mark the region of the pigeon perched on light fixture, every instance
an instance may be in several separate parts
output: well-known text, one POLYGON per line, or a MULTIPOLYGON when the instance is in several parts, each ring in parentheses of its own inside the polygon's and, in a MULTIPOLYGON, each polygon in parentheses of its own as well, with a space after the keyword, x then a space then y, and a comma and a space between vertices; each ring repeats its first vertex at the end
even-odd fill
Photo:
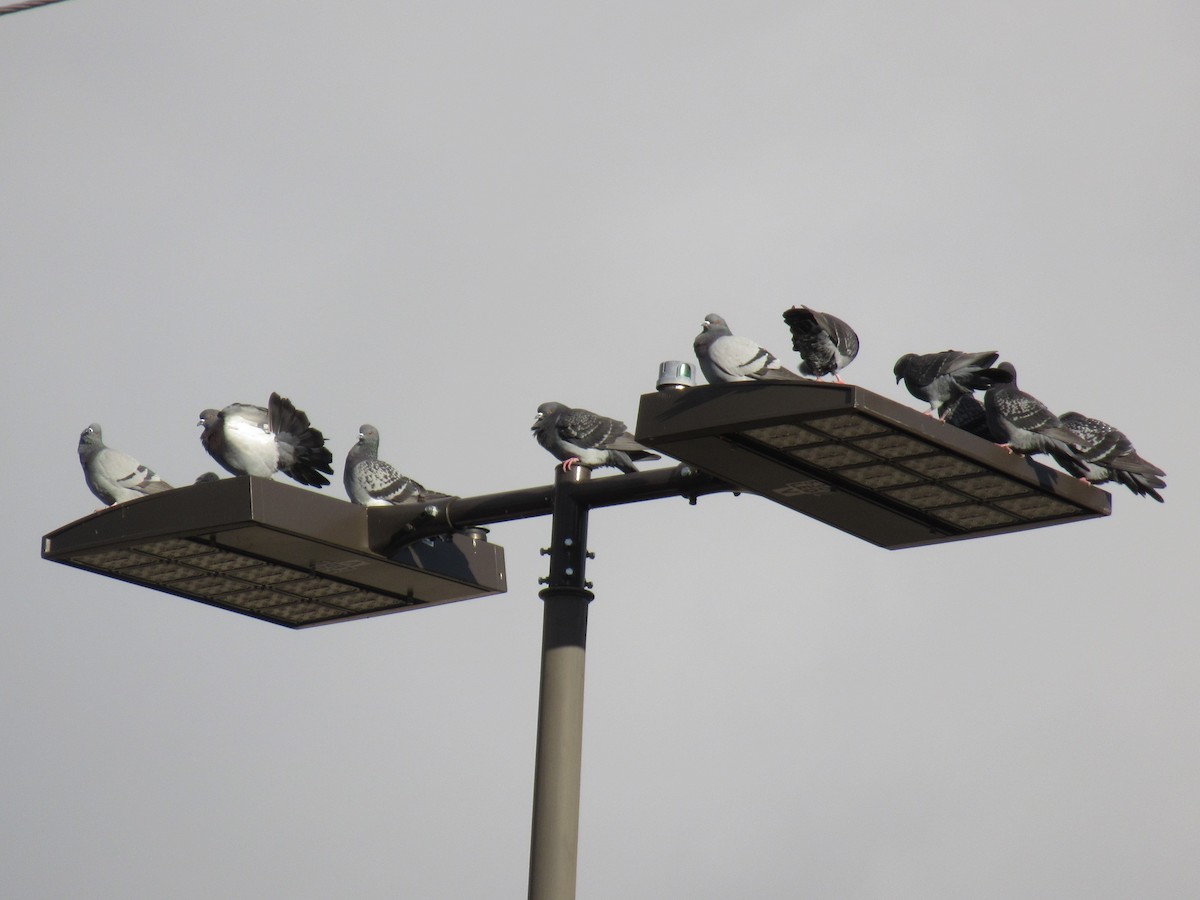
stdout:
POLYGON ((608 466, 615 467, 627 474, 638 471, 632 460, 654 460, 662 458, 636 442, 626 428, 625 423, 579 408, 572 408, 558 402, 546 402, 539 406, 531 430, 539 444, 562 462, 562 469, 567 472, 576 464, 591 469, 608 466))
POLYGON ((799 375, 783 367, 776 357, 750 338, 733 335, 722 316, 709 313, 703 320, 700 334, 695 338, 693 346, 702 372, 709 384, 717 384, 766 380, 802 380, 799 375))
POLYGON ((311 425, 307 415, 277 393, 272 393, 267 408, 243 403, 234 403, 220 410, 209 408, 200 413, 201 440, 205 449, 223 468, 235 475, 273 476, 279 470, 301 484, 319 487, 329 485, 329 480, 320 473, 332 474, 332 455, 326 447, 324 435, 311 425))
POLYGON ((1079 478, 1084 472, 1084 461, 1080 458, 1078 448, 1080 437, 1068 428, 1038 399, 1018 388, 1016 370, 1011 363, 1003 362, 997 367, 1011 376, 1010 380, 996 383, 985 393, 984 402, 988 425, 994 440, 1011 452, 1016 451, 1024 454, 1055 453, 1054 458, 1071 474, 1079 478))
POLYGON ((852 362, 858 354, 860 343, 857 334, 846 322, 830 314, 816 311, 803 305, 791 308, 782 314, 791 331, 794 349, 800 353, 802 361, 797 370, 803 375, 815 378, 832 375, 838 383, 844 383, 839 373, 852 362))
POLYGON ((1082 478, 1090 483, 1097 484, 1114 481, 1125 486, 1136 495, 1152 497, 1160 503, 1164 500, 1156 491, 1166 487, 1164 471, 1141 457, 1123 432, 1103 421, 1071 411, 1059 417, 1064 426, 1078 436, 1079 454, 1086 466, 1082 478))
POLYGON ((105 446, 100 425, 93 423, 82 431, 78 445, 78 452, 87 485, 94 495, 108 506, 129 500, 172 489, 172 485, 163 480, 153 471, 125 453, 105 446))
POLYGON ((380 438, 379 431, 369 423, 360 427, 357 441, 348 452, 343 473, 344 484, 347 494, 353 503, 364 506, 385 506, 406 503, 421 503, 431 500, 447 499, 450 495, 428 490, 424 486, 399 472, 394 466, 378 458, 380 438))
POLYGON ((992 442, 993 437, 987 423, 986 412, 982 403, 969 393, 960 396, 938 408, 938 416, 943 422, 992 442))
POLYGON ((923 354, 906 353, 897 360, 893 370, 897 383, 903 380, 908 391, 915 397, 929 403, 930 407, 926 414, 933 415, 934 410, 976 390, 986 390, 998 381, 1007 380, 1007 372, 992 367, 999 355, 996 351, 969 352, 953 350, 947 350, 935 353, 923 354))

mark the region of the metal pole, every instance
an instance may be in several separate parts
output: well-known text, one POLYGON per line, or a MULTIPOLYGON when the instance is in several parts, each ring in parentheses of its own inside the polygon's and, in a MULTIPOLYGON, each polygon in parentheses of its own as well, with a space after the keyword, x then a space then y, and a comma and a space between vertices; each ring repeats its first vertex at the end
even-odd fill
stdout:
POLYGON ((547 585, 539 594, 544 603, 542 660, 535 767, 529 886, 529 900, 570 900, 575 897, 579 826, 585 658, 588 604, 593 596, 584 577, 588 507, 575 499, 570 485, 588 480, 590 470, 577 466, 571 472, 560 472, 556 478, 552 516, 549 576, 542 581, 547 585))

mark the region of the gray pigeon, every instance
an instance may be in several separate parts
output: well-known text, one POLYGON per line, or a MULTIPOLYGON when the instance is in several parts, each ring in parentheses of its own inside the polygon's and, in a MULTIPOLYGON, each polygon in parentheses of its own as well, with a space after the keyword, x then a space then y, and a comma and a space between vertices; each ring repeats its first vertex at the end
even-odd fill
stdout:
POLYGON ((1165 488, 1165 472, 1139 456, 1129 439, 1119 430, 1103 421, 1071 411, 1059 416, 1062 423, 1080 438, 1078 444, 1085 467, 1082 479, 1096 484, 1114 481, 1125 486, 1136 495, 1152 497, 1159 502, 1164 502, 1156 490, 1165 488))
POLYGON ((164 481, 151 470, 126 453, 104 446, 100 424, 93 423, 82 431, 78 445, 78 452, 88 488, 107 506, 172 489, 172 485, 164 481))
POLYGON ((302 484, 318 487, 328 485, 330 481, 320 473, 332 474, 332 453, 326 448, 324 434, 311 426, 307 415, 277 393, 271 393, 268 408, 240 403, 231 404, 220 410, 210 408, 202 411, 198 424, 204 428, 201 437, 204 448, 225 469, 235 475, 273 476, 276 471, 280 471, 302 484))
POLYGON ((447 499, 450 495, 428 490, 422 485, 402 474, 390 464, 378 459, 380 436, 378 430, 370 424, 365 424, 360 427, 358 439, 347 455, 343 476, 346 492, 353 503, 364 506, 385 506, 406 503, 423 503, 430 500, 447 499))
POLYGON ((749 338, 733 335, 722 316, 709 313, 703 320, 701 333, 694 340, 694 350, 702 372, 709 384, 717 384, 766 380, 803 380, 795 373, 783 367, 775 356, 749 338))
POLYGON ((983 405, 970 393, 966 393, 939 407, 938 412, 939 417, 943 422, 992 442, 993 437, 987 423, 986 412, 983 405))
POLYGON ((531 430, 539 444, 561 461, 563 470, 568 472, 575 463, 590 469, 608 466, 619 468, 624 474, 638 471, 632 460, 655 460, 661 457, 634 441, 623 422, 596 414, 584 409, 574 409, 557 402, 549 402, 539 405, 531 430))
POLYGON ((1072 475, 1078 477, 1084 473, 1084 462, 1079 455, 1078 444, 1082 438, 1065 426, 1040 400, 1018 389, 1016 371, 1012 364, 1003 361, 998 368, 1011 376, 1010 381, 998 381, 985 393, 984 402, 988 426, 994 439, 1010 452, 1016 451, 1025 454, 1054 453, 1057 461, 1072 475))
POLYGON ((913 396, 931 404, 927 414, 932 415, 934 410, 976 390, 986 390, 996 382, 1007 379, 1007 373, 991 367, 1000 355, 994 351, 970 352, 947 350, 938 353, 922 354, 907 353, 898 359, 893 370, 898 384, 903 379, 908 390, 913 396))
POLYGON ((816 311, 803 306, 790 308, 782 314, 791 331, 794 349, 800 353, 802 361, 798 368, 800 374, 819 379, 825 375, 833 375, 837 383, 844 383, 839 373, 854 360, 859 351, 859 338, 852 328, 844 321, 832 315, 816 311))

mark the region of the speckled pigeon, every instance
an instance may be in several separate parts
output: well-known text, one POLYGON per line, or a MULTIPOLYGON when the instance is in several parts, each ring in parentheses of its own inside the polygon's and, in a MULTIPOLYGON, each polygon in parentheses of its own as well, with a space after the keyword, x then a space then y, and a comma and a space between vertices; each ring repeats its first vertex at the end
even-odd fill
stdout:
POLYGON ((803 306, 790 308, 782 314, 791 331, 794 349, 800 353, 802 361, 798 368, 800 374, 814 378, 832 375, 838 383, 844 383, 839 373, 854 360, 859 351, 859 338, 852 328, 844 321, 832 315, 816 311, 803 306))
POLYGON ((1078 444, 1085 467, 1082 479, 1096 484, 1114 481, 1125 486, 1136 495, 1152 497, 1160 503, 1164 500, 1156 491, 1166 487, 1164 471, 1140 457, 1124 433, 1103 421, 1071 411, 1060 416, 1061 422, 1080 438, 1078 444))
POLYGON ((428 490, 423 485, 402 474, 390 464, 377 458, 380 440, 379 431, 369 423, 360 427, 357 443, 351 447, 347 455, 343 476, 346 492, 353 503, 364 506, 385 506, 406 503, 422 503, 430 500, 447 499, 450 495, 428 490))
POLYGON ((172 485, 164 481, 151 470, 126 453, 104 446, 100 424, 93 423, 82 431, 78 445, 78 452, 88 488, 107 506, 172 489, 172 485))
POLYGON ((568 472, 575 463, 590 469, 608 466, 615 467, 627 474, 638 471, 632 460, 655 460, 661 457, 634 441, 623 422, 596 414, 584 409, 574 409, 558 402, 546 402, 539 406, 531 430, 539 444, 561 461, 563 470, 568 472))
POLYGON ((927 414, 932 415, 934 410, 976 390, 986 390, 996 382, 1006 380, 1008 376, 1003 370, 990 368, 1000 355, 994 351, 970 352, 947 350, 938 353, 922 354, 906 353, 897 360, 893 370, 897 383, 903 380, 908 391, 915 397, 930 404, 927 414))
POLYGON ((783 367, 776 357, 750 338, 733 335, 722 316, 709 313, 703 320, 701 333, 694 340, 694 350, 702 372, 709 384, 717 384, 766 380, 802 380, 799 375, 783 367))
POLYGON ((1029 454, 1056 452, 1055 459, 1071 474, 1079 478, 1084 472, 1084 461, 1079 457, 1078 444, 1081 438, 1070 430, 1038 399, 1018 389, 1016 370, 1012 363, 1002 362, 998 368, 1012 376, 1008 382, 997 382, 985 393, 984 402, 988 426, 995 440, 1008 450, 1029 454))
POLYGON ((220 410, 210 408, 202 411, 198 424, 203 427, 201 438, 204 447, 221 466, 235 475, 273 476, 279 470, 303 485, 322 487, 330 483, 321 473, 332 474, 332 455, 326 447, 324 435, 311 425, 307 415, 277 393, 271 393, 268 408, 240 403, 231 404, 220 410))

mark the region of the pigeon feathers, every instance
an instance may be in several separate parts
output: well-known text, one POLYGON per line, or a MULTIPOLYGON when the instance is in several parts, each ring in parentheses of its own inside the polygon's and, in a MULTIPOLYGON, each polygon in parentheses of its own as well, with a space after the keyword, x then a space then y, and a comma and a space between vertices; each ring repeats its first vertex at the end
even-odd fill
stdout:
MULTIPOLYGON (((1112 481, 1123 485, 1138 496, 1149 496, 1162 504, 1163 498, 1156 492, 1166 487, 1164 479, 1166 473, 1140 456, 1124 433, 1108 423, 1071 411, 1060 416, 1061 423, 1077 436, 1079 455, 1084 463, 1083 480, 1097 484, 1112 481)), ((1060 465, 1067 466, 1059 459, 1060 465)))
POLYGON ((210 408, 200 413, 201 441, 206 451, 225 469, 235 475, 273 476, 278 470, 305 486, 323 487, 331 482, 321 473, 332 474, 332 455, 326 447, 324 435, 311 425, 307 415, 277 393, 271 393, 267 408, 237 402, 218 410, 210 408))
POLYGON ((999 355, 996 351, 970 352, 947 350, 941 352, 925 354, 906 353, 897 360, 893 370, 897 383, 903 380, 907 390, 915 397, 930 404, 929 415, 937 408, 948 406, 961 397, 978 390, 987 390, 996 383, 1008 379, 1008 372, 992 367, 999 355))
POLYGON ((360 428, 357 442, 351 448, 347 456, 343 474, 344 484, 347 494, 353 503, 364 506, 385 506, 406 503, 423 503, 430 500, 447 499, 450 495, 427 490, 424 486, 399 472, 394 466, 378 458, 380 438, 378 430, 370 424, 364 424, 360 428))
POLYGON ((838 383, 844 383, 839 373, 854 360, 859 351, 859 338, 853 329, 844 321, 830 314, 816 311, 803 305, 791 308, 782 314, 792 334, 793 349, 800 353, 802 361, 798 368, 800 374, 814 378, 832 375, 838 383))
POLYGON ((94 495, 108 506, 129 500, 172 489, 171 485, 164 481, 153 471, 125 453, 108 447, 103 443, 101 425, 93 423, 82 431, 78 445, 78 453, 87 485, 94 495))
POLYGON ((563 471, 569 471, 575 463, 590 469, 608 466, 617 468, 626 474, 638 471, 632 460, 655 460, 661 457, 634 441, 623 422, 596 414, 585 409, 569 407, 556 401, 539 405, 531 430, 540 445, 562 462, 563 471))
POLYGON ((1077 477, 1083 475, 1084 465, 1078 450, 1079 436, 1069 429, 1038 399, 1018 388, 1015 367, 1005 361, 998 368, 1011 376, 1010 381, 998 382, 985 393, 984 402, 988 426, 995 440, 1008 450, 1026 454, 1049 453, 1071 474, 1077 477))
POLYGON ((709 384, 718 384, 767 380, 802 380, 797 374, 783 367, 775 356, 750 338, 733 335, 722 316, 709 313, 702 322, 701 331, 694 341, 694 350, 702 372, 709 384))

